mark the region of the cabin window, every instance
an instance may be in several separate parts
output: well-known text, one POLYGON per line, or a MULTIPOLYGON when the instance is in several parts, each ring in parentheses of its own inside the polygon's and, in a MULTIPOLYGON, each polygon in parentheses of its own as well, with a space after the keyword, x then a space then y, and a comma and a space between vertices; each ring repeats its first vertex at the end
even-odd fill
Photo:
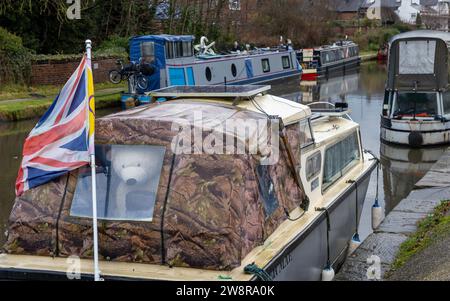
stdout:
POLYGON ((444 115, 450 115, 450 91, 448 91, 443 94, 443 103, 444 115))
POLYGON ((436 49, 436 41, 404 41, 399 43, 399 74, 434 74, 435 57, 436 49))
POLYGON ((301 148, 304 148, 314 143, 314 141, 311 127, 310 123, 308 119, 305 119, 300 121, 300 135, 301 139, 300 144, 301 144, 301 148))
POLYGON ((275 211, 279 207, 279 203, 277 197, 274 184, 270 174, 270 169, 269 171, 270 166, 264 165, 258 165, 256 170, 258 181, 260 194, 262 198, 264 205, 265 214, 266 218, 270 217, 275 211))
MULTIPOLYGON (((97 209, 98 218, 106 220, 146 221, 152 222, 155 202, 166 149, 160 146, 128 145, 97 145, 96 150, 97 209)), ((71 216, 92 218, 91 177, 91 170, 89 166, 79 170, 78 180, 70 211, 71 216)))
POLYGON ((321 166, 322 160, 321 152, 320 151, 307 158, 306 164, 306 177, 308 182, 319 175, 321 170, 321 166))
POLYGON ((207 81, 211 81, 212 79, 212 73, 210 67, 206 67, 205 72, 205 76, 207 80, 207 81))
POLYGON ((183 56, 186 57, 192 56, 192 50, 191 43, 189 42, 182 42, 183 50, 183 56))
POLYGON ((360 149, 358 141, 358 136, 356 131, 354 133, 330 147, 325 151, 324 169, 323 182, 323 186, 325 190, 329 187, 345 174, 349 169, 356 165, 360 158, 360 149))
POLYGON ((141 57, 143 62, 150 63, 154 61, 155 55, 154 46, 154 42, 142 42, 141 45, 141 57))
POLYGON ((172 42, 166 42, 165 45, 166 59, 173 59, 174 57, 174 51, 173 47, 172 42))
POLYGON ((270 72, 270 64, 269 59, 262 59, 262 69, 264 73, 270 72))
POLYGON ((284 56, 283 55, 282 60, 283 69, 289 69, 291 67, 290 60, 289 56, 284 56))
POLYGON ((420 92, 422 93, 414 93, 398 92, 393 110, 393 118, 397 118, 399 119, 406 118, 406 119, 434 117, 437 113, 437 93, 434 92, 430 93, 420 92))
POLYGON ((237 69, 235 64, 232 64, 231 67, 231 72, 233 77, 236 77, 237 75, 237 69))

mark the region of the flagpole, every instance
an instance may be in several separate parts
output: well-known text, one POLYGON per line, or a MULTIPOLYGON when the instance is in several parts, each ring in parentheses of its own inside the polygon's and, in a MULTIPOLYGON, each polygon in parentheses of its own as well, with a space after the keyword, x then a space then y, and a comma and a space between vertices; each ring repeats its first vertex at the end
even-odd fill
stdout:
MULTIPOLYGON (((93 210, 92 208, 93 220, 93 234, 94 268, 94 281, 101 281, 100 274, 98 255, 98 228, 97 205, 96 182, 96 173, 95 152, 95 148, 94 148, 90 155, 90 159, 92 184, 92 202, 93 210)), ((91 52, 92 48, 92 44, 91 40, 86 40, 86 47, 87 59, 91 64, 92 54, 91 52)), ((88 105, 89 107, 89 100, 88 105)), ((91 140, 94 141, 94 139, 91 140)))

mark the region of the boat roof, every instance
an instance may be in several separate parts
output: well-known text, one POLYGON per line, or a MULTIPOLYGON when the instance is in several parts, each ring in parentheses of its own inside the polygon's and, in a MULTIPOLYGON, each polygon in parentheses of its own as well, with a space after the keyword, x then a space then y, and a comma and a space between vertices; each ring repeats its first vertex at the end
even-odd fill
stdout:
POLYGON ((181 41, 185 42, 189 42, 194 41, 195 37, 191 35, 170 35, 162 34, 160 35, 151 35, 135 36, 131 38, 130 37, 130 42, 135 41, 149 41, 168 42, 177 42, 181 41))
POLYGON ((152 91, 148 94, 154 97, 223 97, 244 97, 249 98, 268 91, 271 89, 271 85, 237 85, 233 86, 221 85, 217 85, 211 86, 172 86, 152 91))
POLYGON ((311 109, 307 106, 276 96, 265 94, 270 88, 270 86, 243 85, 241 86, 210 86, 206 87, 198 86, 187 86, 171 87, 150 92, 151 97, 171 97, 174 99, 165 103, 187 103, 191 104, 196 103, 199 105, 208 105, 236 110, 236 109, 249 111, 255 113, 272 116, 276 116, 281 117, 285 125, 289 125, 311 116, 311 109))
POLYGON ((391 90, 416 91, 433 91, 449 89, 449 74, 450 66, 448 61, 450 41, 450 33, 430 30, 418 30, 400 34, 393 37, 390 41, 390 48, 388 68, 388 79, 386 89, 391 90))
POLYGON ((448 32, 439 31, 427 30, 417 30, 415 31, 411 31, 399 34, 394 36, 390 41, 391 44, 395 42, 400 40, 415 39, 439 39, 445 41, 446 44, 450 43, 450 33, 448 32))

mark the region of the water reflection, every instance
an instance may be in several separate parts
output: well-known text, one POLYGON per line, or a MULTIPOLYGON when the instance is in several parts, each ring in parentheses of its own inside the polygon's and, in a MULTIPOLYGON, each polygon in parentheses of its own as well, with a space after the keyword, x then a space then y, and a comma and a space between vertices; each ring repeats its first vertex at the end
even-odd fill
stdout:
POLYGON ((386 211, 390 211, 403 199, 407 197, 416 184, 439 159, 447 149, 447 147, 416 149, 412 149, 404 147, 381 143, 381 160, 383 171, 384 193, 385 197, 386 211))

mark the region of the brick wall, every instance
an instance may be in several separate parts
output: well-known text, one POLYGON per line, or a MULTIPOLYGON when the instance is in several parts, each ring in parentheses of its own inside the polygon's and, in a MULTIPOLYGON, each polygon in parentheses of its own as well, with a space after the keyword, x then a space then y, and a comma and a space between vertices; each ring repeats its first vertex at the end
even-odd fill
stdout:
MULTIPOLYGON (((77 68, 81 60, 77 60, 75 61, 67 61, 59 62, 55 61, 47 62, 37 62, 32 65, 31 76, 31 85, 60 85, 66 83, 69 78, 77 68)), ((107 59, 93 60, 93 72, 94 82, 97 83, 105 82, 109 80, 109 70, 117 68, 116 64, 117 58, 109 58, 107 59)))

